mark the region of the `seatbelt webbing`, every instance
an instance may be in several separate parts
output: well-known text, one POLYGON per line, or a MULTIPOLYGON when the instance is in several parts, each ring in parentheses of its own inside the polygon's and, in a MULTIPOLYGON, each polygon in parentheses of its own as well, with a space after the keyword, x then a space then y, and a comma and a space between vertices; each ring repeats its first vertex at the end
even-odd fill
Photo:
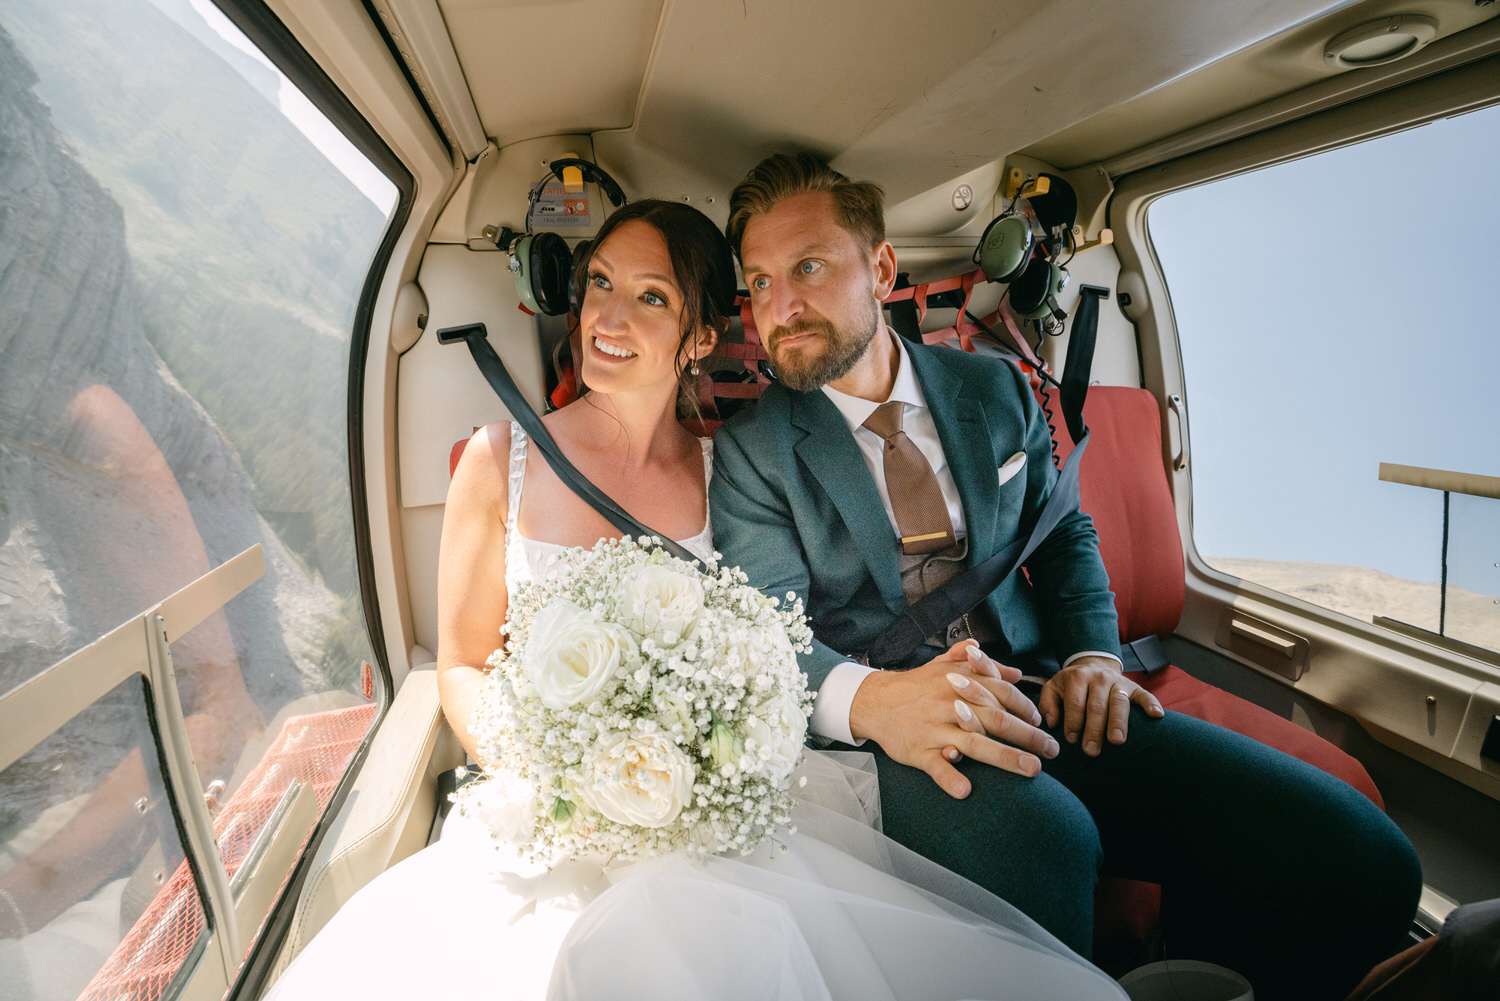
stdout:
MULTIPOLYGON (((1079 507, 1079 466, 1088 441, 1088 431, 1082 416, 1097 335, 1098 301, 1109 292, 1096 286, 1084 286, 1073 322, 1061 397, 1065 420, 1075 444, 1033 528, 1025 540, 1017 539, 982 563, 971 568, 912 604, 878 637, 866 656, 871 667, 907 667, 907 659, 931 636, 941 635, 948 626, 986 599, 991 592, 1020 567, 1066 515, 1079 507)), ((1035 357, 1002 305, 1001 313, 1013 338, 1028 357, 1035 357)))
POLYGON ((437 335, 440 345, 464 340, 482 374, 564 484, 605 518, 616 529, 639 540, 649 536, 658 538, 662 547, 676 557, 704 567, 704 563, 671 538, 642 524, 578 471, 562 452, 522 394, 500 358, 488 341, 486 328, 483 322, 439 329, 437 335))
POLYGON ((1059 477, 1030 534, 1024 539, 1017 539, 982 563, 966 571, 911 605, 879 636, 868 652, 868 664, 877 667, 906 666, 907 658, 931 636, 939 635, 953 622, 979 604, 1024 562, 1049 535, 1062 518, 1078 506, 1078 466, 1087 443, 1087 431, 1060 470, 1059 477))
POLYGON ((1096 342, 1100 302, 1110 296, 1109 289, 1098 286, 1083 284, 1074 315, 1059 393, 1060 401, 1070 436, 1076 444, 1084 432, 1082 413, 1088 390, 1096 342))

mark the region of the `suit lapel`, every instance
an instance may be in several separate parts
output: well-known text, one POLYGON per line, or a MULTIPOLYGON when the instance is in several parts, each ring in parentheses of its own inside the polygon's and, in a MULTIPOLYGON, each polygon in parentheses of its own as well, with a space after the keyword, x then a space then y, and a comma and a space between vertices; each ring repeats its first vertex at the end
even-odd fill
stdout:
POLYGON ((887 605, 893 610, 904 608, 905 601, 891 525, 860 451, 837 408, 822 392, 792 393, 791 418, 794 425, 807 433, 794 447, 795 452, 817 480, 855 540, 862 556, 887 605))
POLYGON ((995 536, 999 491, 994 446, 989 425, 980 399, 967 390, 964 380, 925 349, 910 347, 908 352, 941 440, 950 471, 959 492, 966 522, 971 564, 991 555, 998 547, 995 536))

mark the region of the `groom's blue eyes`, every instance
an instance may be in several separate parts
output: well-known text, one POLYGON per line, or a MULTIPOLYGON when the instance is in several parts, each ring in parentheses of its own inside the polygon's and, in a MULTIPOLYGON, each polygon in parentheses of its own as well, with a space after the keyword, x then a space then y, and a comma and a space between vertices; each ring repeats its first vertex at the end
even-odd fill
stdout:
MULTIPOLYGON (((823 267, 823 262, 816 260, 805 260, 798 263, 795 267, 795 272, 800 275, 813 275, 823 267)), ((766 291, 770 286, 770 279, 762 275, 748 280, 750 291, 761 292, 766 291)))

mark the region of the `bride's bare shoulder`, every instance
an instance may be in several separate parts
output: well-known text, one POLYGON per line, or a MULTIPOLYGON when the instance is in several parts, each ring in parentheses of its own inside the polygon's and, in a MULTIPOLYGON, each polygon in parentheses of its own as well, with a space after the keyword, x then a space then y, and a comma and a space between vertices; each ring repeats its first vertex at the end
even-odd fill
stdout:
POLYGON ((497 421, 478 429, 465 444, 453 470, 448 500, 487 505, 498 501, 503 503, 506 497, 512 421, 497 421))

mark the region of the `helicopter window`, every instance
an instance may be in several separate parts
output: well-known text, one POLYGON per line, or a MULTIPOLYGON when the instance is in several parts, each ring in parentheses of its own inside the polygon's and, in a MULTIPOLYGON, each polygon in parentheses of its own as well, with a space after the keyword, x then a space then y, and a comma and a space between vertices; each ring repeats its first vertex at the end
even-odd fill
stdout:
MULTIPOLYGON (((241 914, 236 957, 243 955, 291 865, 296 847, 317 819, 376 715, 372 654, 360 600, 347 452, 349 354, 357 299, 397 201, 397 189, 206 0, 8 0, 0 9, 0 151, 0 479, 0 700, 243 552, 259 546, 266 572, 219 611, 170 640, 181 726, 213 818, 213 832, 241 914), (253 889, 235 866, 256 860, 253 889)), ((181 847, 152 847, 174 829, 155 798, 120 831, 124 849, 99 864, 48 839, 71 810, 81 828, 110 828, 105 776, 156 757, 117 693, 100 703, 109 725, 78 716, 0 774, 0 940, 0 957, 27 955, 26 946, 94 919, 66 962, 84 981, 64 988, 16 978, 0 964, 0 984, 32 983, 17 999, 72 998, 163 906, 147 907, 183 859, 181 847), (84 882, 38 899, 23 886, 26 858, 60 852, 84 882), (133 908, 98 896, 116 882, 127 884, 133 908)), ((158 998, 191 955, 194 932, 146 981, 94 982, 86 996, 158 998)))
POLYGON ((1500 155, 1500 108, 1492 107, 1160 197, 1149 209, 1151 239, 1171 290, 1190 414, 1193 544, 1209 566, 1347 615, 1394 629, 1500 666, 1500 495, 1500 439, 1492 433, 1500 343, 1493 335, 1491 234, 1500 228, 1500 192, 1493 183, 1493 164, 1500 155))
POLYGON ((121 969, 102 969, 114 957, 96 944, 103 929, 130 928, 158 899, 171 901, 177 912, 180 953, 189 954, 207 924, 166 795, 149 727, 145 683, 138 674, 121 683, 0 774, 0 941, 0 979, 9 998, 74 999, 92 983, 106 990, 121 969))

